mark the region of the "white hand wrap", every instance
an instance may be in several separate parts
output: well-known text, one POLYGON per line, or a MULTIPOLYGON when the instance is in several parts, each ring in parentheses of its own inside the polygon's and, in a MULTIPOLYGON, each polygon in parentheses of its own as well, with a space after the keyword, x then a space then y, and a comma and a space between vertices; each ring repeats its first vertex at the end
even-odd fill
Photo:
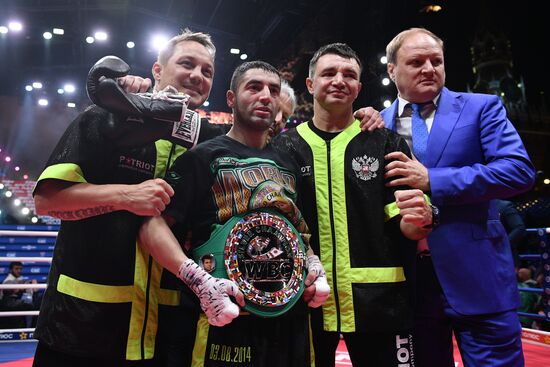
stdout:
POLYGON ((311 285, 315 286, 315 292, 312 299, 308 303, 308 307, 316 308, 322 305, 328 297, 330 293, 330 287, 328 284, 325 271, 317 255, 310 255, 307 259, 307 264, 308 274, 305 283, 308 288, 311 285))
POLYGON ((214 326, 223 326, 229 323, 239 315, 239 307, 230 300, 229 296, 235 296, 240 292, 237 286, 232 282, 228 280, 213 277, 201 268, 193 261, 193 260, 188 259, 179 267, 178 276, 199 298, 201 307, 208 318, 209 323, 214 326))

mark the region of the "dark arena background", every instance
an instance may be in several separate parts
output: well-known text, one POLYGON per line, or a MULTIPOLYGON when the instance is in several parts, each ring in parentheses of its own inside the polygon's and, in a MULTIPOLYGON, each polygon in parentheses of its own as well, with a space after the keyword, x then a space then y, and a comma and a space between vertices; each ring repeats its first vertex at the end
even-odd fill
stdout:
MULTIPOLYGON (((550 79, 543 54, 548 35, 538 3, 525 1, 470 0, 460 1, 368 0, 364 1, 262 0, 50 0, 0 0, 0 283, 7 275, 9 262, 22 259, 24 280, 37 282, 28 286, 40 294, 45 288, 59 220, 35 214, 32 191, 50 153, 70 122, 91 103, 86 94, 85 81, 89 68, 104 55, 115 55, 126 61, 135 75, 151 78, 151 67, 163 42, 185 28, 210 33, 217 48, 214 82, 210 96, 199 112, 215 123, 231 123, 232 117, 225 96, 233 69, 246 60, 265 60, 278 68, 298 94, 298 107, 285 126, 290 129, 311 118, 313 111, 312 99, 305 87, 308 65, 313 52, 322 45, 333 42, 345 42, 357 51, 363 62, 362 89, 354 107, 372 106, 381 111, 398 94, 381 59, 385 54, 385 46, 398 31, 411 27, 426 27, 445 40, 446 87, 458 91, 497 94, 505 105, 510 119, 519 133, 537 170, 537 181, 531 191, 509 199, 520 215, 526 230, 514 248, 519 270, 528 268, 530 276, 517 278, 522 299, 530 299, 531 305, 521 310, 526 367, 550 366, 550 270, 547 229, 550 225, 550 79)), ((0 310, 0 366, 30 366, 36 343, 32 338, 38 308, 19 312, 0 310)), ((339 366, 351 365, 343 342, 336 358, 339 366)), ((455 349, 457 366, 463 365, 455 349)))

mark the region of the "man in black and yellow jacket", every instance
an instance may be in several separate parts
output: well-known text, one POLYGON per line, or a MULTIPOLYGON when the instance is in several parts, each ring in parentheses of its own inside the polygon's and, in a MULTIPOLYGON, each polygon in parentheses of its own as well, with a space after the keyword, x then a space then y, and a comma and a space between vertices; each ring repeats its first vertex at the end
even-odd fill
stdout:
POLYGON ((371 133, 361 131, 360 122, 354 119, 352 105, 360 90, 361 63, 355 52, 345 44, 332 44, 320 48, 311 59, 306 85, 314 98, 314 116, 312 120, 282 134, 273 141, 274 145, 291 153, 301 166, 303 214, 313 233, 311 244, 326 270, 331 294, 321 309, 312 310, 312 326, 316 366, 334 366, 336 346, 343 334, 353 365, 382 367, 410 363, 413 357, 410 331, 412 326, 410 301, 403 268, 406 253, 414 254, 415 245, 411 241, 409 249, 403 247, 406 238, 413 240, 425 237, 430 231, 429 226, 432 221, 431 207, 420 190, 398 190, 387 188, 384 176, 385 154, 394 151, 410 152, 405 141, 389 130, 379 128, 371 133))
MULTIPOLYGON (((136 242, 138 230, 144 216, 156 216, 162 212, 173 194, 171 187, 162 179, 168 166, 186 149, 167 140, 151 140, 152 135, 140 136, 137 126, 96 106, 91 106, 72 122, 51 155, 37 183, 34 194, 37 212, 62 219, 61 226, 55 247, 47 289, 44 296, 35 336, 39 341, 34 361, 34 366, 92 366, 163 365, 158 361, 152 362, 155 350, 160 305, 175 306, 180 304, 179 292, 161 287, 162 269, 136 242)), ((214 70, 215 48, 207 34, 185 31, 171 40, 153 66, 155 89, 160 91, 170 86, 189 95, 188 108, 198 108, 207 98, 210 92, 214 70)), ((190 337, 194 338, 194 329, 190 328, 190 337)))

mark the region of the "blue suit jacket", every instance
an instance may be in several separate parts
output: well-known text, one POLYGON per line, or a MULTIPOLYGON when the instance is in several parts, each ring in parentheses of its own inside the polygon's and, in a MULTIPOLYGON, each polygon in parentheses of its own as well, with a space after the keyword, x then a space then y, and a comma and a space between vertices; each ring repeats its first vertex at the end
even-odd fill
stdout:
MULTIPOLYGON (((431 188, 431 200, 441 210, 441 223, 428 238, 433 264, 440 283, 450 305, 457 312, 470 315, 498 312, 517 308, 519 300, 511 252, 506 233, 499 219, 499 214, 494 199, 509 197, 528 190, 534 183, 535 171, 518 133, 506 116, 505 109, 498 96, 453 92, 443 88, 429 136, 425 165, 428 169, 431 188)), ((387 128, 395 130, 398 100, 382 112, 387 128)))

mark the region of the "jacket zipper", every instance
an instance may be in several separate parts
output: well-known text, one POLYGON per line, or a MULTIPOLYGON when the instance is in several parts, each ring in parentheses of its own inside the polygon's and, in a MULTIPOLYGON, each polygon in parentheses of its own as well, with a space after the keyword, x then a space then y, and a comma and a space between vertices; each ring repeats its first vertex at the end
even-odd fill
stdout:
POLYGON ((336 267, 337 269, 336 258, 336 241, 335 234, 334 215, 333 211, 332 188, 331 165, 331 156, 330 152, 331 150, 330 146, 331 140, 326 141, 327 149, 327 160, 328 182, 329 215, 330 221, 331 230, 332 250, 333 255, 332 262, 332 271, 334 292, 336 311, 337 322, 337 326, 336 330, 340 332, 341 325, 341 321, 339 300, 337 282, 337 274, 336 267))

